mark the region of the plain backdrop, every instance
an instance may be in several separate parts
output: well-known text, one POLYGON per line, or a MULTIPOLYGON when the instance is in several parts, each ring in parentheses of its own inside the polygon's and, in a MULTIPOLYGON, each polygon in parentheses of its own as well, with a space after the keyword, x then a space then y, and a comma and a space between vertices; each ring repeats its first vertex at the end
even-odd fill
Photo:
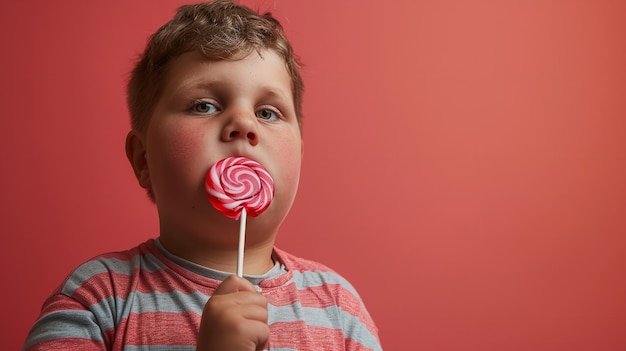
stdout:
MULTIPOLYGON (((243 2, 256 9, 270 10, 281 20, 305 68, 305 153, 301 186, 295 204, 279 235, 278 246, 295 254, 323 262, 347 277, 357 287, 377 324, 385 350, 626 350, 626 2, 617 0, 488 0, 340 1, 251 0, 243 2)), ((128 73, 149 35, 170 18, 182 1, 115 0, 107 1, 62 0, 58 1, 3 1, 0 5, 0 84, 1 290, 0 346, 6 350, 19 349, 43 302, 73 267, 99 253, 126 249, 158 235, 155 209, 137 184, 124 153, 124 140, 129 127, 124 88, 128 73)))

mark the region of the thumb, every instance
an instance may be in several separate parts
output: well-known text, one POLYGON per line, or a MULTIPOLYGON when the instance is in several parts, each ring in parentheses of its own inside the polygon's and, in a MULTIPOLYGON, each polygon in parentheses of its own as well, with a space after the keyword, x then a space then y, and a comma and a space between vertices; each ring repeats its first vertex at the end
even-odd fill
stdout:
POLYGON ((245 291, 256 292, 255 288, 249 281, 244 278, 235 275, 231 275, 224 280, 218 287, 215 291, 213 295, 220 295, 232 293, 241 291, 245 291))

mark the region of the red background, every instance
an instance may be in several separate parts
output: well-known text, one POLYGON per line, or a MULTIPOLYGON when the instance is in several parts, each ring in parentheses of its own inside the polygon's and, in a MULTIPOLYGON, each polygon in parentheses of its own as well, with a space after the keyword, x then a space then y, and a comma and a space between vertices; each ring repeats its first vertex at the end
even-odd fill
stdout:
MULTIPOLYGON (((305 65, 305 157, 300 191, 277 244, 288 251, 327 263, 350 279, 361 293, 379 327, 385 350, 626 350, 626 3, 618 0, 442 1, 325 1, 251 0, 243 3, 273 11, 283 23, 305 65)), ((123 94, 127 73, 149 34, 171 17, 181 1, 3 1, 0 7, 2 42, 0 59, 1 109, 0 146, 2 304, 1 348, 18 350, 43 301, 74 266, 103 251, 126 249, 158 234, 155 210, 136 183, 122 150, 129 124, 123 94)))

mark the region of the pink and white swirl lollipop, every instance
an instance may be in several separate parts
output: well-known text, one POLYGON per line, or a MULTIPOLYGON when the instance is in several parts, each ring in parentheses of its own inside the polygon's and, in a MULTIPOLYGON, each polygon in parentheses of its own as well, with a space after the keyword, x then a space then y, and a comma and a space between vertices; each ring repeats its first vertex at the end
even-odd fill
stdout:
POLYGON ((205 184, 210 202, 220 212, 230 218, 239 219, 244 208, 250 216, 256 216, 263 212, 270 204, 274 193, 273 180, 268 171, 257 162, 244 157, 228 157, 217 162, 210 169, 206 178, 205 184))
POLYGON ((243 270, 243 255, 245 239, 246 215, 257 216, 267 209, 273 199, 274 191, 273 180, 268 171, 257 162, 244 157, 228 157, 217 162, 209 169, 205 181, 205 186, 210 203, 221 213, 230 218, 240 220, 239 245, 237 267, 237 275, 242 276, 243 270))

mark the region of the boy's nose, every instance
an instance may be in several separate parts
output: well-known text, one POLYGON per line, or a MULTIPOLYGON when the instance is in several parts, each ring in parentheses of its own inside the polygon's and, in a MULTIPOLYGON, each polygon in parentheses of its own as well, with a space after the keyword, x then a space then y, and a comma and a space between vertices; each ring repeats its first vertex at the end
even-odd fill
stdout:
POLYGON ((258 144, 258 136, 256 115, 255 117, 254 114, 250 115, 249 113, 239 112, 240 113, 235 113, 224 127, 221 135, 222 141, 228 142, 240 139, 244 139, 253 146, 258 144))

